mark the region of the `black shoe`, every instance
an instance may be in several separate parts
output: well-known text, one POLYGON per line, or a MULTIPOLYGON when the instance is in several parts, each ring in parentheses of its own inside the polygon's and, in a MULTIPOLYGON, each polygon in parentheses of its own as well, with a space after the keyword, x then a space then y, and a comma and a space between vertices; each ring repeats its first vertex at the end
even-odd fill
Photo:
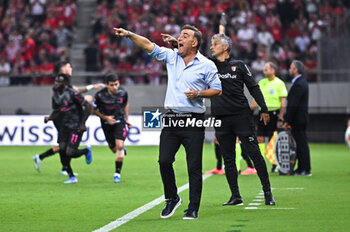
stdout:
POLYGON ((188 209, 184 211, 186 213, 183 217, 184 220, 189 219, 198 219, 198 211, 196 210, 188 209))
POLYGON ((243 202, 241 198, 239 197, 231 197, 229 201, 225 203, 223 203, 223 206, 232 205, 243 205, 243 202))
POLYGON ((266 191, 268 192, 264 192, 265 201, 265 205, 275 205, 275 201, 271 192, 272 191, 266 191))
POLYGON ((299 168, 297 169, 293 172, 293 175, 297 175, 295 176, 299 175, 301 175, 299 174, 303 171, 301 170, 299 168))
POLYGON ((166 204, 164 208, 161 213, 160 217, 163 218, 168 218, 172 216, 177 208, 181 205, 182 201, 182 200, 178 195, 176 198, 172 199, 168 199, 166 200, 166 204))
POLYGON ((307 171, 301 171, 299 172, 295 172, 294 175, 297 176, 312 176, 312 173, 307 171))
POLYGON ((279 168, 278 170, 277 165, 272 165, 271 173, 278 173, 279 172, 279 168))
POLYGON ((301 175, 300 174, 300 171, 296 170, 292 173, 292 175, 297 176, 301 175))

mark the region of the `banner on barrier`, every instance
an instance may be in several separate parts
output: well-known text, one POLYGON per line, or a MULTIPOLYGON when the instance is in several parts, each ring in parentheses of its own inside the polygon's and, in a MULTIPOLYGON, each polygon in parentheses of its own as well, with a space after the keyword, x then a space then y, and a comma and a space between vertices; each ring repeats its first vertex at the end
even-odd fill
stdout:
MULTIPOLYGON (((44 120, 44 116, 40 115, 14 115, 12 116, 0 116, 0 145, 57 145, 57 133, 56 129, 51 121, 45 125, 44 120)), ((142 131, 142 116, 132 115, 128 117, 130 122, 133 126, 129 129, 125 145, 158 145, 159 143, 160 131, 142 131)), ((103 131, 101 127, 100 119, 92 114, 86 122, 87 130, 84 134, 82 140, 81 145, 107 145, 103 131)))

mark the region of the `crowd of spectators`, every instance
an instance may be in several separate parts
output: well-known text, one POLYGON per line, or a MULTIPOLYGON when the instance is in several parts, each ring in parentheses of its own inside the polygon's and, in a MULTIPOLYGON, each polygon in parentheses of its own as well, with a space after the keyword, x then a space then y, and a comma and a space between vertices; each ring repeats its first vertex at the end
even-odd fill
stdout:
MULTIPOLYGON (((350 1, 342 0, 210 0, 203 1, 199 0, 99 0, 95 18, 92 23, 92 37, 94 41, 91 46, 95 47, 94 53, 99 65, 95 65, 94 70, 124 72, 140 71, 153 72, 153 75, 137 76, 121 75, 122 81, 128 83, 156 83, 165 82, 165 75, 161 78, 155 73, 166 69, 161 65, 155 66, 155 62, 151 61, 149 56, 124 38, 120 39, 115 37, 113 33, 113 27, 122 27, 144 36, 161 46, 170 46, 163 43, 159 33, 168 33, 176 37, 178 36, 182 25, 187 23, 192 24, 201 30, 204 36, 201 51, 205 55, 210 55, 209 49, 211 36, 218 32, 221 13, 225 11, 227 24, 225 32, 233 41, 232 55, 237 59, 244 60, 251 68, 259 81, 263 76, 262 71, 266 61, 271 60, 278 65, 281 77, 285 78, 290 62, 294 59, 301 59, 305 64, 306 70, 313 71, 317 69, 317 40, 325 35, 330 36, 336 33, 334 28, 339 28, 339 23, 344 21, 346 11, 349 9, 350 1)), ((317 75, 311 74, 307 76, 309 81, 315 81, 317 75)))
MULTIPOLYGON (((111 72, 116 71, 121 74, 121 82, 131 84, 144 83, 157 84, 164 83, 166 76, 159 74, 165 71, 164 65, 151 59, 145 52, 134 46, 128 38, 117 38, 113 33, 113 27, 122 27, 144 36, 161 46, 171 46, 162 42, 160 33, 168 33, 177 38, 182 25, 188 23, 194 25, 202 31, 203 37, 201 51, 204 55, 209 56, 210 39, 218 30, 221 14, 225 11, 227 24, 225 32, 233 41, 232 56, 249 64, 258 81, 263 77, 262 70, 266 61, 270 60, 278 64, 280 76, 284 79, 291 60, 298 59, 303 61, 307 70, 312 71, 317 70, 317 41, 323 36, 339 36, 339 26, 345 21, 350 1, 344 0, 190 0, 97 0, 98 5, 94 19, 91 23, 92 33, 88 45, 84 50, 86 71, 111 72)), ((76 13, 76 0, 0 0, 0 86, 5 86, 11 84, 53 84, 52 74, 55 62, 61 60, 69 60, 69 49, 73 39, 73 29, 76 13), (14 77, 10 79, 9 74, 14 77)), ((315 81, 316 74, 308 74, 308 81, 315 81)))
POLYGON ((69 58, 69 50, 73 37, 72 28, 73 28, 76 12, 76 7, 75 0, 0 0, 0 86, 14 85, 19 84, 53 84, 53 75, 54 63, 60 60, 64 60, 69 58), (10 79, 9 74, 14 77, 10 79))

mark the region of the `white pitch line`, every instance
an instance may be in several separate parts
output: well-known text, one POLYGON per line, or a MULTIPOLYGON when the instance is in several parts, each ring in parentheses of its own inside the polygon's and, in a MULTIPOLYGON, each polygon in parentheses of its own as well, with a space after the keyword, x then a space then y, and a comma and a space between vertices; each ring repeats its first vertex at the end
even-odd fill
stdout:
POLYGON ((293 210, 297 208, 282 208, 274 207, 266 208, 250 207, 245 207, 245 209, 250 210, 293 210))
MULTIPOLYGON (((249 207, 245 207, 245 209, 250 210, 284 210, 293 210, 297 208, 281 208, 275 207, 267 208, 249 207)), ((261 195, 265 194, 263 192, 259 192, 255 199, 253 199, 253 201, 258 202, 264 201, 264 196, 261 195)), ((297 188, 272 188, 272 190, 304 190, 304 188, 300 188, 296 187, 297 188)), ((250 203, 247 205, 252 206, 258 206, 262 204, 260 203, 250 203)))
POLYGON ((251 206, 254 205, 259 206, 257 205, 261 205, 261 203, 250 203, 247 205, 251 206))
POLYGON ((304 190, 304 188, 302 187, 287 187, 283 188, 271 188, 271 190, 304 190))
MULTIPOLYGON (((151 209, 161 203, 164 202, 164 195, 163 195, 158 198, 142 206, 123 216, 98 229, 93 231, 94 232, 108 232, 119 227, 143 213, 151 209)), ((179 193, 189 188, 189 184, 188 183, 178 188, 178 193, 179 193)), ((203 180, 207 179, 208 177, 212 176, 212 174, 206 175, 207 174, 203 175, 203 180)))
POLYGON ((301 187, 299 188, 295 187, 297 188, 279 188, 276 190, 303 190, 305 189, 301 187))
POLYGON ((297 208, 281 208, 275 207, 277 208, 262 208, 260 209, 265 209, 278 210, 294 210, 297 208))

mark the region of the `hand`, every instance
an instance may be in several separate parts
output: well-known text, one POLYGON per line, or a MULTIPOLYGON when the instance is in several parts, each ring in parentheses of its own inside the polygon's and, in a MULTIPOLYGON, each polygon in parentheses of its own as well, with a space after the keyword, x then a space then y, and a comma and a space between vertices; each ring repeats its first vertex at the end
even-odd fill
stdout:
POLYGON ((105 116, 105 122, 106 120, 109 125, 114 125, 116 122, 115 117, 112 115, 108 116, 105 116))
POLYGON ((219 146, 219 141, 217 139, 215 135, 214 140, 214 144, 218 144, 219 146))
POLYGON ((174 37, 169 34, 165 34, 161 33, 162 39, 163 41, 167 43, 171 43, 173 46, 177 46, 178 42, 174 37))
POLYGON ((107 86, 103 83, 96 83, 98 84, 94 84, 93 87, 94 89, 98 89, 106 87, 107 86))
POLYGON ((198 91, 191 88, 187 91, 185 92, 184 92, 189 99, 191 100, 197 97, 198 93, 198 91))
POLYGON ((277 124, 277 128, 282 128, 283 126, 283 122, 282 121, 278 121, 277 124))
POLYGON ((283 129, 286 130, 291 129, 291 125, 289 125, 286 121, 282 126, 283 129))
POLYGON ((115 35, 117 35, 119 37, 125 37, 129 36, 129 31, 126 30, 122 28, 113 28, 115 35))
POLYGON ((260 116, 260 121, 264 120, 263 121, 265 126, 267 125, 270 120, 270 117, 268 113, 261 113, 260 116))
POLYGON ((50 122, 50 117, 46 116, 45 118, 44 116, 44 121, 45 125, 49 120, 50 122))
POLYGON ((126 123, 128 127, 129 130, 132 126, 132 125, 127 119, 126 123))

